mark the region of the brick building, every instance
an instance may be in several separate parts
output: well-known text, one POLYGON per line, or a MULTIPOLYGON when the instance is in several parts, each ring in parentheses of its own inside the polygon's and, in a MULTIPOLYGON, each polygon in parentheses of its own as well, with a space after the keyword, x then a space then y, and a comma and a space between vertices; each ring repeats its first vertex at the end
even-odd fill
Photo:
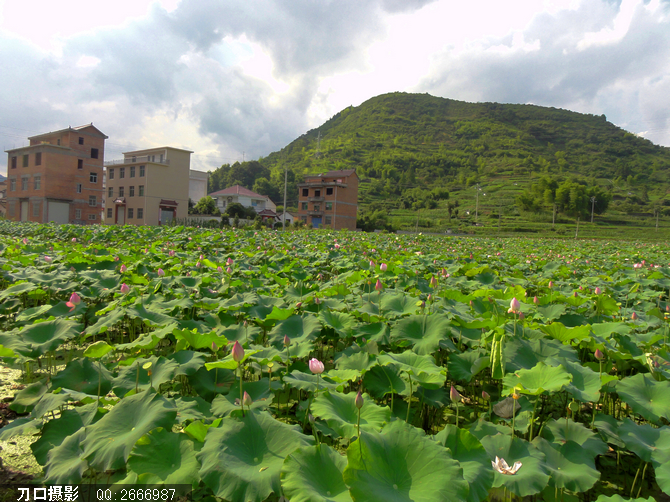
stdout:
POLYGON ((355 170, 340 170, 317 175, 306 175, 304 183, 298 184, 299 194, 299 205, 298 218, 307 224, 312 224, 314 228, 324 227, 336 229, 345 229, 356 230, 358 191, 359 180, 355 170))
POLYGON ((8 150, 7 185, 7 218, 16 221, 23 221, 89 224, 99 223, 103 201, 103 166, 105 135, 91 124, 87 124, 29 137, 29 146, 8 150))
POLYGON ((139 225, 163 225, 169 223, 174 219, 182 219, 187 218, 190 180, 190 156, 192 151, 169 147, 161 147, 123 153, 124 159, 106 162, 106 185, 105 223, 120 225, 128 224, 139 225))

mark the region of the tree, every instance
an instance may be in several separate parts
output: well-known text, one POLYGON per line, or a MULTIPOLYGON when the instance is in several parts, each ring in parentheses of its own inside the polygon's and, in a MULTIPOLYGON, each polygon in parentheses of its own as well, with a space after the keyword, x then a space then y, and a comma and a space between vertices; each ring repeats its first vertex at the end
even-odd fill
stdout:
POLYGON ((238 203, 230 203, 227 207, 224 213, 230 217, 237 218, 246 218, 247 214, 247 210, 242 204, 238 203))
POLYGON ((216 202, 213 198, 209 196, 205 196, 199 200, 193 209, 194 214, 213 215, 220 212, 216 206, 216 202))

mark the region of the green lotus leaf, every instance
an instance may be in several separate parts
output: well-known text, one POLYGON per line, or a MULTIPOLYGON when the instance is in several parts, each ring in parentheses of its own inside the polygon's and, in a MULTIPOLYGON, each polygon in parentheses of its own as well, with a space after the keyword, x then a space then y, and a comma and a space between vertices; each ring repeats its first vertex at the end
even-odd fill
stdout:
POLYGON ((352 382, 356 380, 360 379, 361 375, 360 371, 353 369, 330 369, 325 375, 332 379, 334 381, 339 383, 343 383, 352 382))
POLYGON ((248 324, 245 327, 243 323, 230 326, 222 330, 220 334, 226 338, 230 342, 238 341, 243 344, 245 344, 253 342, 261 332, 260 328, 252 324, 248 324))
POLYGON ((112 383, 114 378, 109 370, 103 364, 102 366, 88 358, 81 358, 70 361, 65 368, 52 378, 52 386, 75 391, 90 395, 96 396, 100 387, 100 394, 104 396, 112 389, 112 383))
POLYGON ((620 448, 626 447, 619 437, 618 429, 621 423, 611 416, 602 414, 596 414, 594 422, 594 426, 598 431, 603 440, 620 448))
POLYGON ((215 428, 219 426, 223 418, 219 418, 215 420, 210 424, 202 422, 204 421, 198 420, 193 422, 184 428, 184 432, 194 439, 202 443, 203 443, 210 428, 215 428))
POLYGON ((467 430, 458 428, 453 425, 448 425, 434 437, 436 441, 450 450, 452 458, 458 461, 463 471, 463 476, 469 486, 468 502, 480 502, 488 497, 488 491, 493 486, 494 475, 489 463, 489 457, 479 440, 467 430))
POLYGON ((409 396, 409 385, 406 373, 402 371, 398 368, 390 365, 385 366, 376 366, 366 373, 363 379, 363 383, 366 389, 375 397, 380 399, 389 394, 398 394, 404 396, 409 396))
POLYGON ((47 392, 47 385, 41 380, 40 380, 27 386, 16 394, 9 408, 14 411, 20 414, 26 413, 31 411, 47 392))
POLYGON ((637 424, 628 419, 624 419, 618 429, 618 433, 621 441, 625 444, 626 448, 633 452, 646 462, 652 461, 652 455, 657 451, 670 451, 670 428, 665 427, 661 428, 655 428, 647 424, 637 424))
POLYGON ((137 358, 130 366, 122 367, 119 371, 117 376, 113 381, 113 387, 114 393, 118 396, 124 396, 129 392, 137 387, 138 390, 146 390, 150 388, 159 389, 160 385, 173 379, 179 366, 177 362, 163 357, 152 356, 148 358, 137 358), (144 370, 143 366, 148 363, 151 363, 150 368, 144 370), (151 375, 149 375, 149 370, 151 371, 151 375))
POLYGON ((312 444, 312 438, 302 434, 299 427, 286 424, 273 419, 268 413, 253 411, 242 417, 228 417, 222 420, 219 428, 209 430, 204 445, 197 458, 201 463, 200 477, 216 496, 230 501, 260 502, 266 500, 271 493, 280 493, 280 473, 285 458, 299 448, 312 444))
POLYGON ((322 328, 321 323, 312 315, 294 315, 277 323, 269 333, 269 340, 272 345, 277 346, 283 346, 284 336, 288 336, 292 343, 309 340, 314 340, 322 328))
POLYGON ((317 446, 303 447, 296 450, 285 458, 281 473, 281 485, 285 497, 293 502, 352 502, 349 491, 343 480, 343 471, 347 464, 347 459, 325 443, 317 446))
POLYGON ((670 420, 670 381, 656 381, 644 374, 639 373, 631 377, 624 378, 617 383, 616 390, 622 400, 631 407, 634 412, 639 414, 648 420, 655 423, 659 421, 661 417, 670 420))
POLYGON ((571 381, 565 386, 565 390, 577 400, 583 402, 597 402, 600 396, 601 383, 599 374, 584 366, 579 363, 574 362, 564 359, 550 358, 545 362, 551 366, 561 366, 571 375, 571 381))
POLYGON ((505 487, 513 493, 521 497, 531 496, 540 492, 547 486, 550 477, 544 466, 545 455, 531 443, 516 437, 512 439, 509 434, 498 434, 493 436, 487 436, 480 439, 492 462, 496 457, 504 459, 510 467, 516 462, 522 462, 522 467, 513 475, 503 474, 495 470, 493 487, 505 487))
MULTIPOLYGON (((327 391, 318 395, 312 402, 311 409, 313 415, 326 421, 327 425, 341 437, 350 438, 358 434, 356 425, 358 420, 358 410, 355 405, 356 394, 352 392, 347 394, 331 391, 327 391)), ((379 431, 391 418, 390 408, 376 405, 369 395, 363 393, 364 404, 360 411, 360 423, 361 431, 379 431)))
POLYGON ((46 464, 45 465, 44 480, 46 483, 59 485, 70 484, 77 484, 81 483, 83 474, 89 467, 88 462, 82 456, 81 444, 86 437, 86 428, 80 428, 74 433, 63 440, 61 444, 48 451, 46 464))
POLYGON ((542 431, 542 437, 548 441, 555 444, 561 445, 571 441, 579 445, 583 451, 588 453, 590 459, 595 459, 596 456, 605 454, 608 450, 607 446, 594 432, 587 428, 582 424, 571 420, 559 419, 560 420, 551 419, 544 424, 542 431))
POLYGON ((381 433, 362 433, 360 438, 350 444, 347 450, 348 463, 343 475, 352 497, 357 502, 375 502, 382 500, 389 502, 433 502, 437 500, 464 501, 468 499, 468 484, 463 477, 463 471, 456 460, 449 455, 449 451, 438 443, 426 437, 423 431, 397 419, 385 427, 381 433))
POLYGON ((550 304, 548 305, 541 305, 537 307, 537 311, 540 317, 541 318, 546 321, 553 321, 557 319, 565 313, 566 309, 565 305, 559 304, 550 304))
POLYGON ((571 375, 560 365, 556 367, 548 366, 544 362, 539 362, 536 366, 531 369, 521 369, 512 374, 506 375, 503 380, 503 394, 512 394, 515 388, 524 394, 534 395, 538 395, 544 392, 555 392, 560 390, 571 382, 571 375))
POLYGON ((47 392, 42 397, 35 405, 31 412, 30 416, 33 418, 41 418, 46 414, 54 410, 61 408, 69 402, 73 400, 71 396, 64 392, 57 393, 47 392))
MULTIPOLYGON (((253 401, 251 408, 252 410, 261 409, 265 409, 270 406, 273 400, 274 396, 269 387, 268 379, 264 378, 260 380, 251 382, 245 382, 243 386, 243 392, 247 392, 253 401)), ((240 390, 239 379, 230 387, 230 392, 226 395, 219 395, 212 401, 211 410, 213 415, 221 417, 229 415, 233 411, 242 409, 238 401, 236 405, 236 400, 240 401, 240 390)), ((272 390, 276 390, 282 386, 278 381, 272 381, 272 390)))
POLYGON ((550 473, 549 485, 560 489, 564 489, 578 493, 587 491, 594 486, 600 477, 600 473, 596 468, 593 458, 585 457, 580 445, 572 441, 568 441, 561 445, 551 443, 540 437, 536 437, 531 443, 545 455, 543 467, 550 473))
POLYGON ((210 371, 217 368, 222 369, 235 370, 248 359, 260 350, 255 349, 251 350, 247 348, 244 353, 244 356, 241 361, 238 362, 233 359, 232 353, 228 354, 224 359, 218 361, 205 363, 205 368, 210 371))
POLYGON ((148 325, 162 327, 166 326, 174 322, 174 318, 170 316, 155 311, 147 310, 143 305, 136 304, 126 308, 126 313, 130 319, 139 319, 144 323, 148 325))
POLYGON ((462 353, 453 353, 449 354, 448 369, 448 373, 456 380, 468 382, 481 371, 489 366, 490 362, 490 358, 483 353, 483 351, 477 350, 472 350, 462 353))
POLYGON ((405 316, 411 314, 415 314, 418 308, 416 299, 407 295, 397 294, 384 294, 381 298, 381 303, 380 308, 385 318, 392 319, 405 316))
POLYGON ((362 339, 367 340, 367 343, 375 342, 381 345, 390 345, 390 326, 386 323, 378 322, 376 323, 365 324, 357 328, 355 335, 357 339, 362 339))
POLYGON ((412 375, 412 380, 417 382, 427 388, 438 388, 443 386, 446 381, 446 375, 443 374, 442 369, 435 364, 434 358, 430 355, 420 355, 410 350, 407 350, 399 354, 388 353, 380 355, 378 359, 381 365, 392 365, 412 375))
POLYGON ((564 358, 571 361, 579 363, 580 362, 574 349, 570 346, 562 344, 560 341, 552 339, 541 339, 525 340, 518 337, 505 342, 504 361, 505 359, 505 371, 512 372, 518 369, 530 369, 537 365, 540 361, 545 361, 548 357, 564 358))
POLYGON ((168 356, 168 359, 176 361, 179 365, 179 366, 175 372, 175 376, 182 375, 190 376, 192 375, 201 368, 203 368, 206 361, 204 353, 187 350, 182 350, 168 356))
POLYGON ((11 345, 5 344, 15 352, 30 358, 36 358, 56 349, 64 342, 78 336, 82 328, 81 324, 61 319, 50 320, 31 325, 24 328, 16 336, 17 340, 11 345))
POLYGON ((80 429, 97 421, 105 415, 98 408, 97 403, 91 403, 78 408, 65 410, 62 412, 61 416, 46 423, 42 429, 42 433, 39 439, 30 445, 32 451, 35 458, 40 465, 45 465, 47 461, 49 451, 58 446, 69 436, 75 433, 80 429))
POLYGON ((178 340, 183 340, 187 342, 188 346, 194 349, 201 349, 203 348, 212 350, 211 349, 213 343, 218 347, 224 347, 229 343, 225 336, 219 336, 215 331, 211 331, 204 333, 199 333, 197 327, 191 330, 174 328, 172 334, 178 340))
POLYGON ((661 450, 657 449, 652 454, 651 460, 655 470, 655 478, 660 488, 666 495, 670 495, 670 449, 661 450))
POLYGON ((211 401, 219 394, 227 394, 237 378, 234 371, 227 369, 216 369, 209 371, 204 367, 202 367, 193 374, 188 377, 190 385, 194 388, 200 397, 207 401, 211 401))
POLYGON ((353 336, 355 330, 358 324, 355 318, 348 314, 327 309, 324 309, 319 312, 318 319, 324 325, 333 329, 336 333, 345 338, 353 336))
POLYGON ((580 341, 589 337, 590 337, 591 328, 590 325, 578 326, 570 328, 565 327, 561 322, 554 322, 548 325, 541 325, 539 329, 551 337, 564 343, 574 340, 580 341))
POLYGON ((449 332, 449 318, 444 314, 435 314, 431 315, 415 315, 399 320, 391 329, 391 340, 408 342, 416 353, 420 355, 428 355, 433 353, 439 346, 441 341, 446 339, 449 332))
POLYGON ((600 495, 596 500, 596 502, 656 502, 652 497, 646 498, 635 498, 633 499, 616 494, 609 496, 604 495, 600 495))
POLYGON ((336 354, 335 363, 336 368, 340 370, 356 370, 364 374, 371 368, 377 365, 378 363, 375 356, 365 351, 361 351, 353 354, 346 354, 342 353, 336 354))
POLYGON ((43 420, 39 419, 35 419, 28 417, 14 419, 0 429, 0 441, 7 441, 15 436, 28 435, 33 435, 40 431, 43 428, 44 424, 43 420))
POLYGON ((176 433, 159 428, 140 438, 128 457, 127 466, 128 471, 137 474, 137 484, 159 484, 190 485, 198 482, 200 465, 196 458, 196 454, 201 444, 193 441, 186 433, 176 433))
POLYGON ((308 392, 316 392, 318 383, 318 389, 323 390, 327 389, 333 391, 340 385, 329 378, 309 373, 304 373, 298 370, 294 370, 290 374, 283 377, 284 382, 288 385, 294 388, 308 392))
POLYGON ((83 354, 84 356, 89 358, 98 359, 115 349, 104 341, 100 340, 92 344, 87 347, 83 354))
POLYGON ((85 428, 85 439, 80 443, 83 451, 82 458, 87 460, 92 467, 99 471, 119 469, 124 467, 131 450, 139 438, 159 426, 171 430, 176 418, 177 409, 174 403, 150 390, 123 399, 108 413, 96 423, 85 428))
POLYGON ((178 410, 177 415, 177 422, 180 424, 188 420, 202 420, 211 417, 211 404, 198 396, 193 397, 189 396, 181 396, 174 399, 178 410))

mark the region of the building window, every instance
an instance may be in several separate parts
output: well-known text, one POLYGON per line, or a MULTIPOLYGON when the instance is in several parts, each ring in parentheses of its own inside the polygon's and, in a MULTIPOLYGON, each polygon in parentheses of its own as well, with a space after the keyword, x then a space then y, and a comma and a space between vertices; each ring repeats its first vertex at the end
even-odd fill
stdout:
POLYGON ((91 158, 98 159, 98 149, 96 148, 91 148, 91 158))
POLYGON ((57 146, 60 146, 61 144, 61 139, 57 139, 57 146))
POLYGON ((257 207, 258 205, 258 201, 256 200, 252 200, 251 203, 252 207, 257 207))
POLYGON ((143 219, 143 208, 138 208, 137 211, 137 219, 143 219))
POLYGON ((10 179, 10 191, 16 191, 16 179, 14 178, 12 179, 10 179))
POLYGON ((96 214, 89 214, 88 216, 88 220, 95 220, 97 219, 96 214))
POLYGON ((93 207, 97 206, 97 197, 93 195, 92 195, 90 196, 89 197, 89 206, 93 207))
POLYGON ((112 208, 108 208, 107 211, 107 218, 112 218, 113 210, 112 208))
POLYGON ((123 167, 122 166, 119 170, 119 178, 121 179, 125 178, 125 168, 123 167))
POLYGON ((112 168, 108 169, 109 179, 114 179, 114 170, 115 169, 112 168))
POLYGON ((29 161, 29 154, 25 154, 24 156, 23 154, 23 167, 28 167, 29 161))
POLYGON ((21 190, 23 191, 27 191, 28 189, 28 182, 29 178, 25 177, 24 177, 20 180, 22 181, 21 186, 21 190))
POLYGON ((38 202, 34 202, 32 206, 33 210, 32 213, 33 217, 39 217, 40 215, 40 203, 38 202))
POLYGON ((125 187, 121 186, 118 188, 119 196, 120 197, 124 197, 124 188, 125 187))
POLYGON ((15 216, 15 211, 16 205, 15 207, 15 202, 9 202, 8 205, 8 212, 9 216, 15 216))
POLYGON ((77 167, 79 170, 83 169, 83 159, 78 159, 77 162, 77 167))
POLYGON ((314 211, 318 211, 316 212, 320 211, 320 204, 314 204, 314 211))
POLYGON ((97 183, 97 173, 93 172, 90 172, 90 182, 93 183, 97 183))
POLYGON ((333 188, 326 188, 326 195, 333 195, 333 188))
POLYGON ((113 191, 114 191, 112 186, 111 186, 109 187, 108 188, 108 198, 113 198, 113 191))
POLYGON ((130 166, 130 178, 134 178, 135 176, 135 166, 130 166))
POLYGON ((328 211, 332 210, 333 206, 333 203, 331 202, 326 202, 325 205, 325 209, 328 211))
POLYGON ((128 219, 133 219, 134 215, 134 211, 133 208, 129 208, 127 209, 128 215, 128 219))
POLYGON ((144 177, 145 175, 145 167, 144 165, 140 165, 139 168, 139 177, 144 177))
POLYGON ((330 225, 332 222, 332 217, 330 216, 325 216, 325 224, 330 225))
POLYGON ((76 193, 82 193, 82 184, 77 184, 76 187, 76 193))
POLYGON ((14 155, 11 159, 11 167, 12 169, 16 169, 17 167, 17 157, 15 156, 14 155))
POLYGON ((302 205, 302 210, 308 210, 308 204, 307 202, 303 202, 302 205))
POLYGON ((75 209, 75 220, 81 220, 82 210, 80 209, 75 209))
POLYGON ((133 163, 136 162, 136 156, 132 156, 132 159, 131 160, 133 163))
POLYGON ((83 145, 84 143, 84 139, 83 137, 79 137, 78 139, 78 143, 79 145, 83 145))
POLYGON ((316 198, 317 197, 320 197, 321 195, 321 191, 319 190, 315 190, 314 194, 316 198))
POLYGON ((162 163, 163 163, 164 159, 164 155, 162 154, 160 154, 160 158, 159 162, 162 163))
POLYGON ((134 197, 135 195, 135 188, 134 186, 130 186, 129 189, 129 197, 134 197))
POLYGON ((302 191, 302 196, 307 197, 309 194, 309 189, 305 188, 302 191))
POLYGON ((37 166, 41 165, 42 152, 37 152, 35 155, 35 165, 37 166))
POLYGON ((36 175, 34 178, 34 190, 38 190, 41 189, 41 175, 36 175))
POLYGON ((144 185, 139 185, 139 196, 144 196, 144 185))

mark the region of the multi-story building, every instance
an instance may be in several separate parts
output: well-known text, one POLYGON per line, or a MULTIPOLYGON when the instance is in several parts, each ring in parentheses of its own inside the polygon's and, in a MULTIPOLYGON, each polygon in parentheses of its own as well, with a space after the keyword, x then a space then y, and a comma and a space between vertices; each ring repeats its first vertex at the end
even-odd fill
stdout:
POLYGON ((229 204, 238 203, 245 207, 251 207, 258 213, 264 210, 276 211, 276 206, 268 196, 258 194, 240 185, 236 185, 231 187, 208 194, 211 198, 215 199, 217 206, 222 213, 224 213, 229 204))
POLYGON ((314 228, 325 227, 336 229, 345 229, 356 230, 356 223, 358 202, 358 190, 359 180, 355 170, 340 170, 317 175, 306 175, 304 183, 298 184, 299 194, 299 205, 298 218, 307 224, 311 224, 314 228))
POLYGON ((7 217, 12 220, 23 221, 89 224, 99 223, 103 197, 103 171, 104 145, 107 136, 91 124, 77 127, 73 127, 29 137, 29 146, 7 150, 8 160, 7 217))
POLYGON ((106 189, 105 224, 162 225, 170 223, 175 218, 187 218, 188 210, 190 165, 190 156, 192 151, 169 147, 162 147, 123 153, 124 159, 106 162, 106 189))
POLYGON ((207 195, 207 189, 209 174, 208 172, 194 170, 190 170, 189 181, 189 198, 195 205, 202 198, 207 195))

